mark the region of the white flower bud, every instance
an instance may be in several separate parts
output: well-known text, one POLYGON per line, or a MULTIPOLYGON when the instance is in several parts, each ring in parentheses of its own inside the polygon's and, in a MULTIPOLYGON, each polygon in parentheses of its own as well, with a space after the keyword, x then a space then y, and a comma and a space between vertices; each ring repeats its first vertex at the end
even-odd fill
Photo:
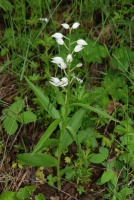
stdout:
POLYGON ((72 29, 77 29, 79 27, 80 23, 76 22, 72 25, 72 29))
POLYGON ((81 63, 79 63, 75 66, 78 67, 82 67, 83 64, 81 63))
POLYGON ((74 49, 75 52, 78 52, 82 50, 83 49, 82 45, 76 45, 76 47, 74 49))
POLYGON ((77 44, 80 45, 88 45, 86 41, 82 39, 78 39, 80 40, 77 40, 77 44))
POLYGON ((57 39, 59 39, 63 38, 63 34, 59 33, 56 33, 51 36, 57 39))
POLYGON ((71 27, 66 23, 62 23, 64 24, 60 24, 64 27, 62 28, 68 29, 71 27))
POLYGON ((65 44, 64 43, 63 39, 56 39, 56 42, 61 45, 65 44))
POLYGON ((66 59, 67 63, 72 62, 73 59, 71 54, 68 54, 67 58, 66 59))

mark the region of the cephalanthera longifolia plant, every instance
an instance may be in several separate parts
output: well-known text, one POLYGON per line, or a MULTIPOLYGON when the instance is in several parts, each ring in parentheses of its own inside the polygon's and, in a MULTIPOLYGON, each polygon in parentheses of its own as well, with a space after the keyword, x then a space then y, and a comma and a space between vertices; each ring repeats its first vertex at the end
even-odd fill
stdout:
POLYGON ((18 157, 21 161, 28 165, 33 166, 50 166, 48 167, 57 166, 57 182, 58 188, 61 188, 60 178, 62 174, 60 167, 61 156, 72 142, 75 141, 77 145, 84 164, 87 169, 89 163, 85 159, 84 155, 81 149, 79 138, 77 135, 78 131, 80 128, 86 112, 88 110, 95 112, 102 116, 111 120, 118 121, 103 111, 88 105, 88 101, 85 103, 75 103, 75 97, 72 102, 72 88, 75 82, 75 89, 79 88, 79 84, 84 84, 82 80, 73 72, 78 68, 82 67, 82 63, 78 63, 74 62, 77 52, 81 52, 85 45, 88 45, 86 41, 82 39, 78 39, 77 41, 71 41, 71 36, 75 30, 81 25, 76 21, 71 27, 65 23, 61 26, 69 31, 68 37, 67 37, 60 33, 56 33, 52 35, 56 40, 57 43, 65 47, 67 53, 65 59, 59 56, 52 58, 52 63, 56 64, 61 71, 61 73, 56 75, 56 77, 51 77, 49 82, 50 86, 54 87, 54 91, 56 91, 56 103, 62 107, 58 110, 55 103, 51 103, 49 98, 37 87, 26 78, 28 84, 34 92, 38 99, 38 100, 42 106, 54 120, 47 129, 35 147, 32 153, 19 154, 18 157), (55 143, 53 153, 54 156, 44 153, 46 147, 50 145, 53 146, 53 143, 55 143), (57 133, 56 138, 50 139, 51 134, 55 131, 57 133), (56 151, 54 150, 56 145, 56 151))

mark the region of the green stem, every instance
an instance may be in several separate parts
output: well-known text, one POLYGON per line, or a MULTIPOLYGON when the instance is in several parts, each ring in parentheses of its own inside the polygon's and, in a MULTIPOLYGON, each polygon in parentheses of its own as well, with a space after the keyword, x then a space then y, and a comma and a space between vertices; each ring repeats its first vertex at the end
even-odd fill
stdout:
MULTIPOLYGON (((59 138, 58 153, 57 168, 57 183, 58 189, 61 189, 61 183, 60 178, 61 180, 60 167, 61 156, 62 154, 61 145, 63 138, 66 127, 66 124, 69 111, 69 104, 70 90, 70 86, 71 80, 70 71, 71 63, 68 63, 67 72, 68 72, 67 74, 65 73, 67 75, 68 79, 68 86, 66 91, 65 104, 65 110, 64 115, 62 119, 60 139, 59 138)), ((69 47, 68 49, 70 54, 70 38, 69 40, 69 47)), ((71 28, 70 30, 70 35, 71 33, 71 28)))

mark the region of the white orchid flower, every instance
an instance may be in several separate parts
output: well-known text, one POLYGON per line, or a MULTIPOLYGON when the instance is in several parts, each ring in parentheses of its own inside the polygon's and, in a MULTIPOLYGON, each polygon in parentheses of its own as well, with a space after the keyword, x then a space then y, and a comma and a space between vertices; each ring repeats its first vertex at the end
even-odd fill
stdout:
POLYGON ((74 52, 78 52, 82 50, 83 48, 83 46, 81 45, 76 45, 74 49, 74 52))
POLYGON ((75 78, 79 83, 83 83, 83 80, 74 76, 74 80, 75 78))
POLYGON ((80 45, 88 45, 86 41, 82 39, 78 39, 80 40, 77 40, 77 44, 80 45))
POLYGON ((64 24, 60 24, 64 27, 62 28, 68 29, 71 27, 66 23, 62 23, 64 24))
POLYGON ((58 38, 60 39, 56 39, 56 41, 58 44, 63 45, 64 44, 64 40, 61 38, 62 39, 58 38))
POLYGON ((41 21, 45 21, 47 23, 49 21, 48 18, 42 18, 38 19, 41 21))
POLYGON ((60 86, 61 82, 58 78, 54 77, 51 77, 51 80, 49 81, 52 85, 56 86, 60 86))
POLYGON ((61 80, 61 82, 58 78, 54 77, 51 77, 51 80, 49 82, 53 85, 59 87, 57 86, 62 87, 63 87, 67 85, 68 85, 68 78, 67 77, 63 77, 61 80))
POLYGON ((81 63, 79 63, 75 66, 78 67, 82 67, 83 64, 81 63))
POLYGON ((73 58, 71 54, 68 54, 66 59, 67 63, 72 62, 73 58))
POLYGON ((50 62, 58 64, 59 63, 64 62, 64 60, 60 57, 56 57, 52 58, 52 61, 50 62))
POLYGON ((52 58, 52 61, 50 62, 57 64, 59 68, 63 69, 67 68, 67 66, 63 59, 60 57, 56 57, 52 58))
POLYGON ((77 29, 79 27, 80 23, 76 22, 72 25, 72 29, 77 29))
POLYGON ((61 84, 60 87, 63 87, 68 85, 68 78, 67 77, 63 77, 61 80, 61 84))
POLYGON ((63 34, 59 33, 56 33, 51 36, 57 39, 62 39, 63 38, 63 34))

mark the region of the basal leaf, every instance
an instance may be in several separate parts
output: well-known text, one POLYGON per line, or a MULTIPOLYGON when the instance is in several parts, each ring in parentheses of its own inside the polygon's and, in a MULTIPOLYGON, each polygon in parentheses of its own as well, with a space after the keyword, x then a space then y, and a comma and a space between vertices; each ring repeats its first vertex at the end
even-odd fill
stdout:
POLYGON ((18 154, 17 157, 23 164, 30 166, 39 166, 52 167, 57 165, 57 159, 52 156, 45 153, 43 154, 37 153, 36 152, 33 156, 32 153, 26 153, 22 154, 18 154))
POLYGON ((31 82, 26 78, 25 78, 28 84, 33 91, 37 97, 42 106, 51 116, 52 117, 55 119, 60 118, 60 114, 59 113, 57 109, 56 111, 56 108, 50 103, 49 98, 42 93, 43 92, 39 90, 38 87, 37 87, 31 82))

